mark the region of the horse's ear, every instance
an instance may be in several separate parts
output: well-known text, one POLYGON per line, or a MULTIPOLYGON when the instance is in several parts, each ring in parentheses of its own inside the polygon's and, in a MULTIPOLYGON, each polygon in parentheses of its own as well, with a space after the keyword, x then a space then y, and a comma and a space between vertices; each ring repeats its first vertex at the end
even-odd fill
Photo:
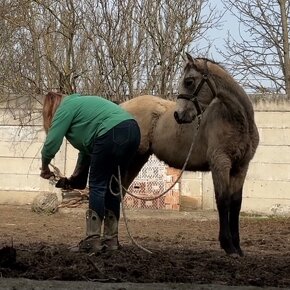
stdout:
POLYGON ((192 57, 189 53, 186 52, 186 55, 188 62, 193 63, 194 61, 192 57))

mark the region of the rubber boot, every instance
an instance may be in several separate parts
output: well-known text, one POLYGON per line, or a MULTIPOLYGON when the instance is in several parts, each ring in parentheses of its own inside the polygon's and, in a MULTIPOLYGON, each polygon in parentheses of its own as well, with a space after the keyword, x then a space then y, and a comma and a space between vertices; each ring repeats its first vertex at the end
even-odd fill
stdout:
POLYGON ((103 244, 105 247, 105 251, 116 250, 120 248, 120 246, 118 240, 118 221, 116 215, 110 210, 106 210, 104 222, 104 231, 103 244))
POLYGON ((90 209, 86 211, 86 238, 81 241, 76 247, 72 247, 70 251, 76 252, 97 253, 101 252, 104 248, 102 244, 101 237, 101 230, 102 222, 98 214, 94 211, 90 209))

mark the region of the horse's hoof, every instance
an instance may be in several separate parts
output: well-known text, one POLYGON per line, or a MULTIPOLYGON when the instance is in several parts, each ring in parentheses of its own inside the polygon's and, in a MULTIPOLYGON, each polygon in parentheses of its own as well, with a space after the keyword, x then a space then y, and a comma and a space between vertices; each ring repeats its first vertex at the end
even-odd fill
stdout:
POLYGON ((236 252, 234 253, 227 253, 228 256, 233 259, 239 259, 241 256, 236 252))
POLYGON ((232 248, 228 249, 227 250, 225 249, 226 254, 231 257, 234 258, 239 258, 244 256, 244 255, 243 251, 239 248, 238 249, 236 248, 232 248))
POLYGON ((240 257, 244 257, 244 254, 241 248, 239 248, 238 247, 237 252, 240 257))
POLYGON ((237 254, 237 250, 231 242, 232 241, 230 241, 226 239, 222 239, 224 240, 220 240, 220 244, 221 248, 225 251, 227 255, 230 255, 237 254))

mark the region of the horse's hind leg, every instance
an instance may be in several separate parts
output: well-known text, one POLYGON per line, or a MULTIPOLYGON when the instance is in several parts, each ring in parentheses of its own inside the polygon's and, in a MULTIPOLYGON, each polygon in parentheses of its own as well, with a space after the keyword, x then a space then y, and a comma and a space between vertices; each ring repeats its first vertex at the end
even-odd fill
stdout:
POLYGON ((243 186, 245 179, 247 170, 245 167, 245 169, 234 176, 231 176, 230 181, 231 200, 230 205, 230 213, 229 217, 230 223, 230 229, 232 237, 234 247, 235 247, 239 255, 242 256, 244 255, 242 250, 240 246, 239 223, 239 219, 242 201, 242 198, 243 186))
POLYGON ((234 247, 236 248, 237 252, 240 256, 244 255, 242 250, 240 246, 239 224, 239 218, 242 200, 242 188, 239 190, 231 194, 230 209, 229 221, 230 223, 230 230, 234 247))

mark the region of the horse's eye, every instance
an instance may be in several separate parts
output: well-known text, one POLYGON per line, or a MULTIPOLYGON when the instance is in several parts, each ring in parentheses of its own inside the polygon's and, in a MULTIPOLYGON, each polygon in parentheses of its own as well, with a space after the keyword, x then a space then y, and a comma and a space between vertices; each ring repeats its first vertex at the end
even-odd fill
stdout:
POLYGON ((185 87, 191 87, 194 83, 194 79, 191 77, 189 78, 184 79, 184 83, 185 87))

